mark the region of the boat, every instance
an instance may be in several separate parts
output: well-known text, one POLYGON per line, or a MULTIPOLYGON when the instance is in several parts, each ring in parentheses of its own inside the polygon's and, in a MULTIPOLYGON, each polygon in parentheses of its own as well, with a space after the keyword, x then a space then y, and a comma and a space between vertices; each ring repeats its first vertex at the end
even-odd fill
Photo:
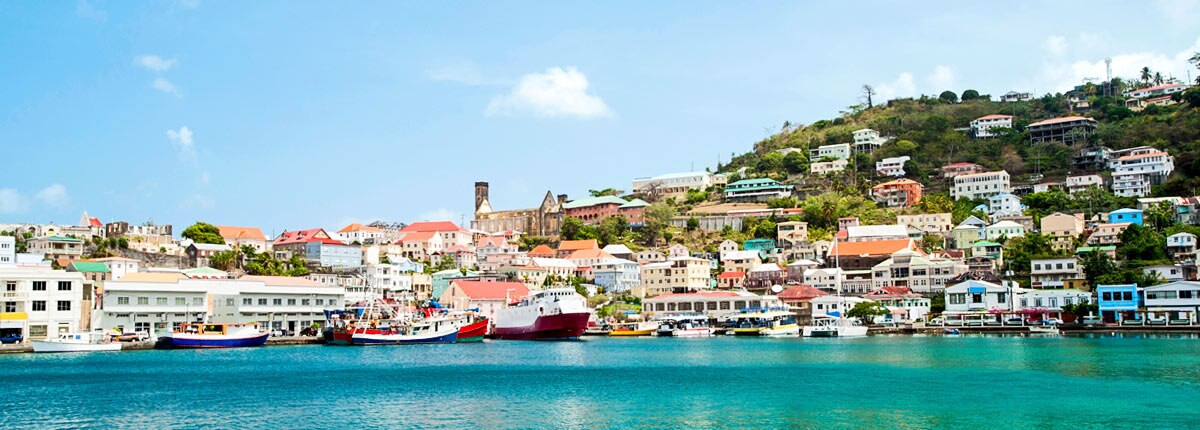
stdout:
POLYGON ((1061 333, 1060 328, 1053 326, 1029 326, 1028 330, 1030 334, 1049 335, 1060 335, 1061 333))
POLYGON ((111 337, 107 336, 102 333, 62 333, 56 338, 31 342, 34 352, 38 353, 116 351, 121 350, 121 343, 112 341, 111 337))
POLYGON ((460 326, 456 338, 456 343, 481 342, 486 335, 491 322, 485 317, 474 315, 474 318, 468 318, 465 325, 460 326))
POLYGON ((738 336, 768 336, 797 335, 801 331, 796 322, 794 313, 780 309, 768 309, 766 310, 750 310, 730 317, 735 323, 731 333, 738 336))
POLYGON ((497 310, 493 328, 493 336, 498 339, 513 340, 540 340, 577 339, 587 327, 591 313, 586 304, 586 300, 572 288, 555 287, 532 292, 518 302, 497 310))
POLYGON ((710 324, 708 317, 701 315, 676 315, 663 317, 658 320, 658 326, 655 333, 658 336, 681 337, 707 337, 713 335, 715 330, 710 324))
POLYGON ((176 331, 169 336, 169 345, 174 348, 226 348, 262 346, 269 337, 269 332, 260 329, 256 323, 240 324, 208 323, 206 324, 184 324, 176 331))
POLYGON ((458 337, 459 329, 467 325, 465 316, 440 316, 415 320, 377 329, 357 330, 352 332, 351 338, 353 345, 394 345, 456 343, 458 337))
POLYGON ((623 337, 652 336, 659 325, 651 322, 631 322, 627 323, 617 324, 615 328, 607 334, 610 336, 623 337))
POLYGON ((867 335, 868 328, 850 319, 833 316, 818 316, 813 318, 814 322, 813 325, 804 327, 802 333, 804 337, 863 337, 867 335))

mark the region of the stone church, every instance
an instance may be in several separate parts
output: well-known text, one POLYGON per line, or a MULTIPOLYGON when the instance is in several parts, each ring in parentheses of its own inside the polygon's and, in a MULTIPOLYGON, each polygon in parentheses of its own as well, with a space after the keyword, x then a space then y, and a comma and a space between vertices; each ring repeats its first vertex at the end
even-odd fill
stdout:
POLYGON ((567 199, 566 194, 555 197, 549 190, 538 208, 497 211, 493 210, 489 200, 489 184, 485 182, 475 182, 475 214, 471 224, 471 228, 491 233, 512 230, 535 236, 558 237, 563 217, 563 205, 567 199))

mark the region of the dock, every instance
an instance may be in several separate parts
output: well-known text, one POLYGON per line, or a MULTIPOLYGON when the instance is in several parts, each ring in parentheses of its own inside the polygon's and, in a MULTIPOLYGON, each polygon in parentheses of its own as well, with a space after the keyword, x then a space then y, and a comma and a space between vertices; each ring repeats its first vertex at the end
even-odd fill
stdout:
MULTIPOLYGON (((295 336, 293 337, 273 337, 269 338, 264 346, 318 345, 319 344, 324 344, 324 340, 318 336, 313 336, 303 337, 295 336)), ((33 353, 32 345, 28 343, 22 343, 20 344, 6 344, 0 345, 0 354, 33 353)), ((144 341, 122 342, 122 351, 143 350, 155 349, 156 342, 153 340, 144 341)))

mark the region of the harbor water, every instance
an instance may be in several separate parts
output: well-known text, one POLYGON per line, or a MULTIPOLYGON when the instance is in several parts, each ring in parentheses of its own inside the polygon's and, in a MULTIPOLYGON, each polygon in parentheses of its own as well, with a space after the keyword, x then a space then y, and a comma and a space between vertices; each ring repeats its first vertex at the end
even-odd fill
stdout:
POLYGON ((4 428, 580 428, 934 428, 1193 428, 1200 422, 1200 340, 1194 337, 1125 335, 1057 338, 982 336, 945 337, 879 336, 858 339, 748 338, 675 339, 665 338, 592 338, 571 342, 490 341, 478 344, 379 347, 290 346, 217 350, 157 350, 83 354, 27 354, 0 356, 0 422, 4 428))

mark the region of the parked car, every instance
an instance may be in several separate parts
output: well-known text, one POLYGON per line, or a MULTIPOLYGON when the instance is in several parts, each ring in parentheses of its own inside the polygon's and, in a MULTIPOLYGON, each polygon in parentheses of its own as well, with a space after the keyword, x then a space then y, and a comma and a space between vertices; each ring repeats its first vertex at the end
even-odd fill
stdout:
POLYGON ((1039 324, 1044 325, 1059 325, 1063 324, 1063 320, 1056 318, 1047 318, 1040 321, 1039 324))
POLYGON ((930 319, 927 324, 934 325, 945 325, 945 319, 941 316, 930 319))
POLYGON ((1012 317, 1004 320, 1004 325, 1023 325, 1026 323, 1024 319, 1019 317, 1012 317))
POLYGON ((0 344, 16 343, 20 343, 23 339, 22 335, 16 334, 12 334, 10 335, 6 335, 0 338, 0 344))
POLYGON ((118 337, 118 341, 125 342, 144 341, 149 339, 148 333, 144 332, 131 332, 122 334, 118 337))
POLYGON ((1083 325, 1099 325, 1103 324, 1103 320, 1101 317, 1093 316, 1086 316, 1081 319, 1083 325))
POLYGON ((271 336, 274 337, 283 337, 292 336, 293 334, 285 329, 275 329, 271 330, 271 336))

